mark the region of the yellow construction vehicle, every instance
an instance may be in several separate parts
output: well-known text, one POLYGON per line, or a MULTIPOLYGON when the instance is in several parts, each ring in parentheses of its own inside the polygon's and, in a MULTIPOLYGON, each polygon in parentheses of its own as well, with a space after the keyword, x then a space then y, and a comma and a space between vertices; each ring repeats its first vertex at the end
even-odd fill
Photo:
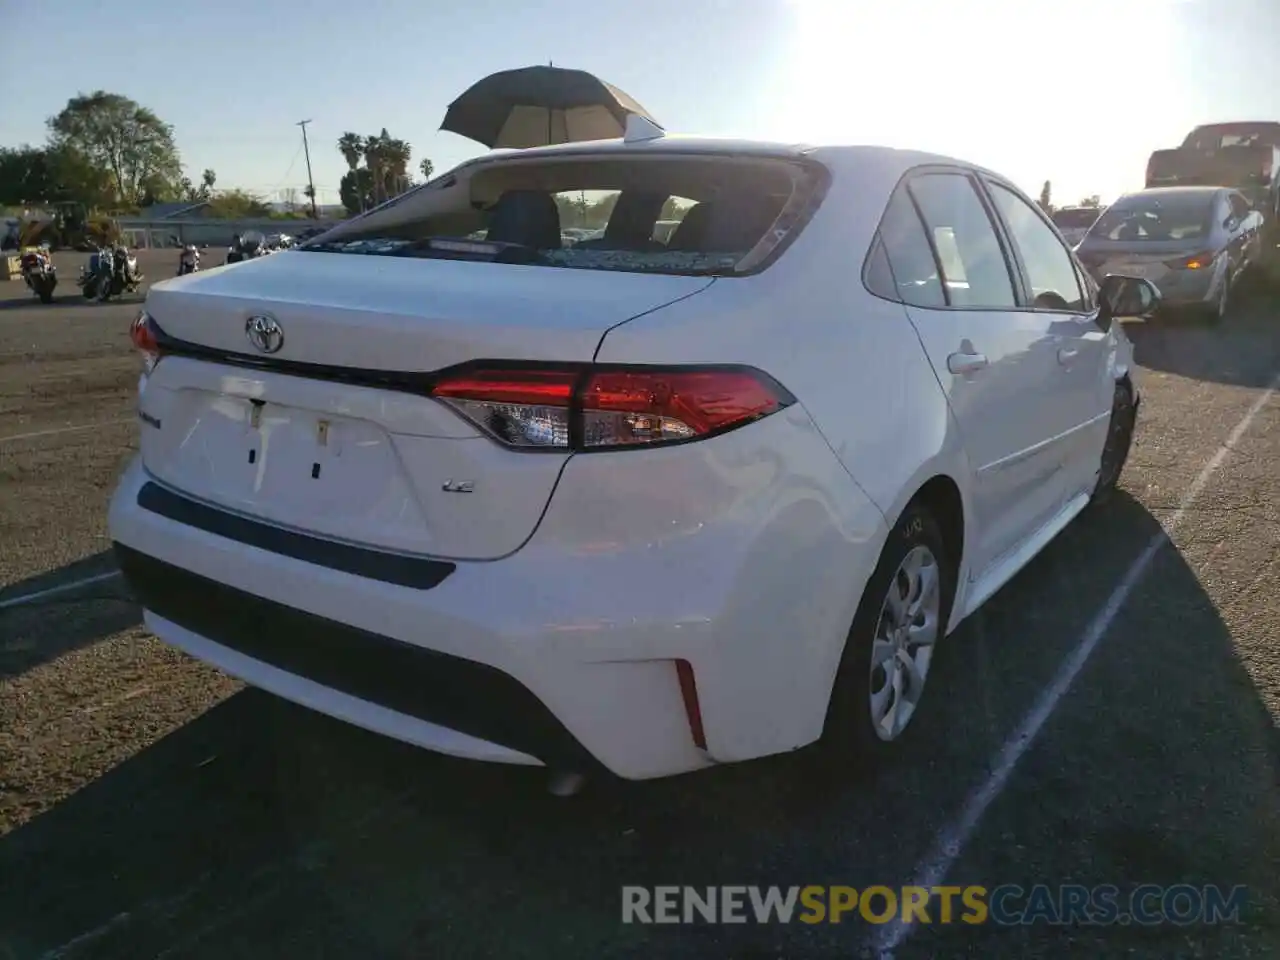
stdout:
POLYGON ((106 217, 89 217, 85 206, 79 203, 66 202, 41 205, 47 212, 22 218, 19 228, 19 245, 23 247, 48 246, 51 250, 66 249, 86 249, 112 245, 121 239, 122 234, 117 221, 106 217))

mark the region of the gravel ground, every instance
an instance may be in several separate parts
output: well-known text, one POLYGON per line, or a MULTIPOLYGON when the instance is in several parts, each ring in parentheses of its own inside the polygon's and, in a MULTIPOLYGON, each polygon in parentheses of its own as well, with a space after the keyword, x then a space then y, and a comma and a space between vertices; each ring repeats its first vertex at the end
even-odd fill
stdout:
MULTIPOLYGON (((138 303, 86 304, 71 295, 78 256, 58 255, 66 295, 44 308, 13 282, 0 293, 0 677, 0 958, 505 957, 832 958, 866 956, 877 929, 857 920, 839 925, 644 927, 619 923, 621 884, 912 884, 922 861, 1000 765, 1000 754, 1163 523, 1173 528, 1074 683, 982 815, 945 878, 950 884, 1245 884, 1243 923, 1217 926, 925 926, 897 950, 897 957, 1278 957, 1280 946, 1280 395, 1262 407, 1187 509, 1176 512, 1203 469, 1280 370, 1280 304, 1260 297, 1241 304, 1221 330, 1168 322, 1132 325, 1145 389, 1139 436, 1117 502, 1077 522, 947 643, 936 674, 936 707, 908 757, 877 775, 830 776, 806 752, 663 782, 596 786, 571 802, 549 798, 537 773, 448 760, 383 740, 260 694, 165 648, 148 635, 111 570, 104 508, 115 478, 136 444, 131 405, 138 372, 126 331, 138 303), (15 607, 12 598, 82 579, 83 588, 15 607)), ((176 250, 142 254, 144 271, 162 277, 176 269, 176 250)))

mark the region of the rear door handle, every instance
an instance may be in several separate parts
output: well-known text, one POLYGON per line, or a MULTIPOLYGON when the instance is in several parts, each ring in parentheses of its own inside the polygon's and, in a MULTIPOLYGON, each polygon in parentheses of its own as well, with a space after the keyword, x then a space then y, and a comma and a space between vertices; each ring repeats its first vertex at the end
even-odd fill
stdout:
POLYGON ((1079 349, 1074 347, 1065 347, 1058 350, 1057 355, 1059 363, 1064 365, 1068 365, 1078 357, 1079 353, 1079 349))
POLYGON ((958 375, 973 373, 986 368, 989 364, 988 358, 984 354, 974 353, 953 353, 947 357, 947 367, 950 373, 958 375))

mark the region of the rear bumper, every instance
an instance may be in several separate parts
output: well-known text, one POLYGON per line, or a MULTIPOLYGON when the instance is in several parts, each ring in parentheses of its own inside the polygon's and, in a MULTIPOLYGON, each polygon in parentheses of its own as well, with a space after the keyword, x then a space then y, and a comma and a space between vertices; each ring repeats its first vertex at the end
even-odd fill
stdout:
POLYGON ((319 556, 307 544, 260 537, 309 537, 195 505, 259 532, 212 525, 208 514, 184 514, 162 498, 139 460, 129 466, 112 500, 109 523, 123 572, 145 608, 147 625, 158 637, 258 687, 369 729, 440 752, 485 760, 588 769, 596 763, 624 778, 646 779, 794 749, 820 736, 831 686, 852 613, 886 535, 883 518, 844 470, 798 408, 699 445, 618 455, 626 473, 609 472, 609 455, 573 459, 535 535, 521 551, 499 561, 441 564, 448 569, 352 568, 351 554, 319 556), (707 747, 696 745, 677 670, 681 659, 692 666, 707 747))
MULTIPOLYGON (((444 752, 511 762, 548 763, 579 771, 594 764, 593 758, 533 694, 507 674, 486 665, 395 640, 283 605, 195 574, 118 543, 114 547, 121 572, 147 614, 148 625, 160 635, 202 659, 216 659, 221 668, 286 696, 304 694, 317 709, 344 708, 343 699, 380 706, 385 716, 363 715, 398 728, 397 733, 444 752), (303 679, 313 690, 282 682, 285 675, 303 679), (398 723, 397 714, 411 722, 398 723), (323 696, 325 689, 339 697, 323 696)), ((360 712, 346 718, 359 721, 360 712)))
POLYGON ((1213 302, 1220 291, 1225 273, 1225 261, 1220 261, 1212 270, 1169 270, 1156 283, 1164 303, 1170 306, 1190 306, 1213 302))
MULTIPOLYGON (((1183 307, 1212 302, 1219 292, 1226 265, 1224 258, 1213 269, 1203 270, 1165 269, 1152 281, 1160 292, 1162 304, 1172 307, 1183 307)), ((1096 282, 1100 283, 1111 270, 1108 263, 1088 267, 1096 282)))

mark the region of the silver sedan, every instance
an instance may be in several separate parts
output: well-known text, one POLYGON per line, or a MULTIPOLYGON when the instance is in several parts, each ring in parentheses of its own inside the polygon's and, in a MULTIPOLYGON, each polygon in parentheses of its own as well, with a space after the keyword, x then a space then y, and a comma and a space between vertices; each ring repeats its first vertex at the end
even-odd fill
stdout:
POLYGON ((1238 191, 1220 187, 1191 186, 1147 189, 1120 197, 1095 223, 1075 250, 1080 260, 1099 282, 1107 274, 1138 276, 1154 282, 1168 305, 1197 308, 1217 322, 1225 314, 1232 290, 1246 269, 1261 260, 1264 219, 1238 191))

